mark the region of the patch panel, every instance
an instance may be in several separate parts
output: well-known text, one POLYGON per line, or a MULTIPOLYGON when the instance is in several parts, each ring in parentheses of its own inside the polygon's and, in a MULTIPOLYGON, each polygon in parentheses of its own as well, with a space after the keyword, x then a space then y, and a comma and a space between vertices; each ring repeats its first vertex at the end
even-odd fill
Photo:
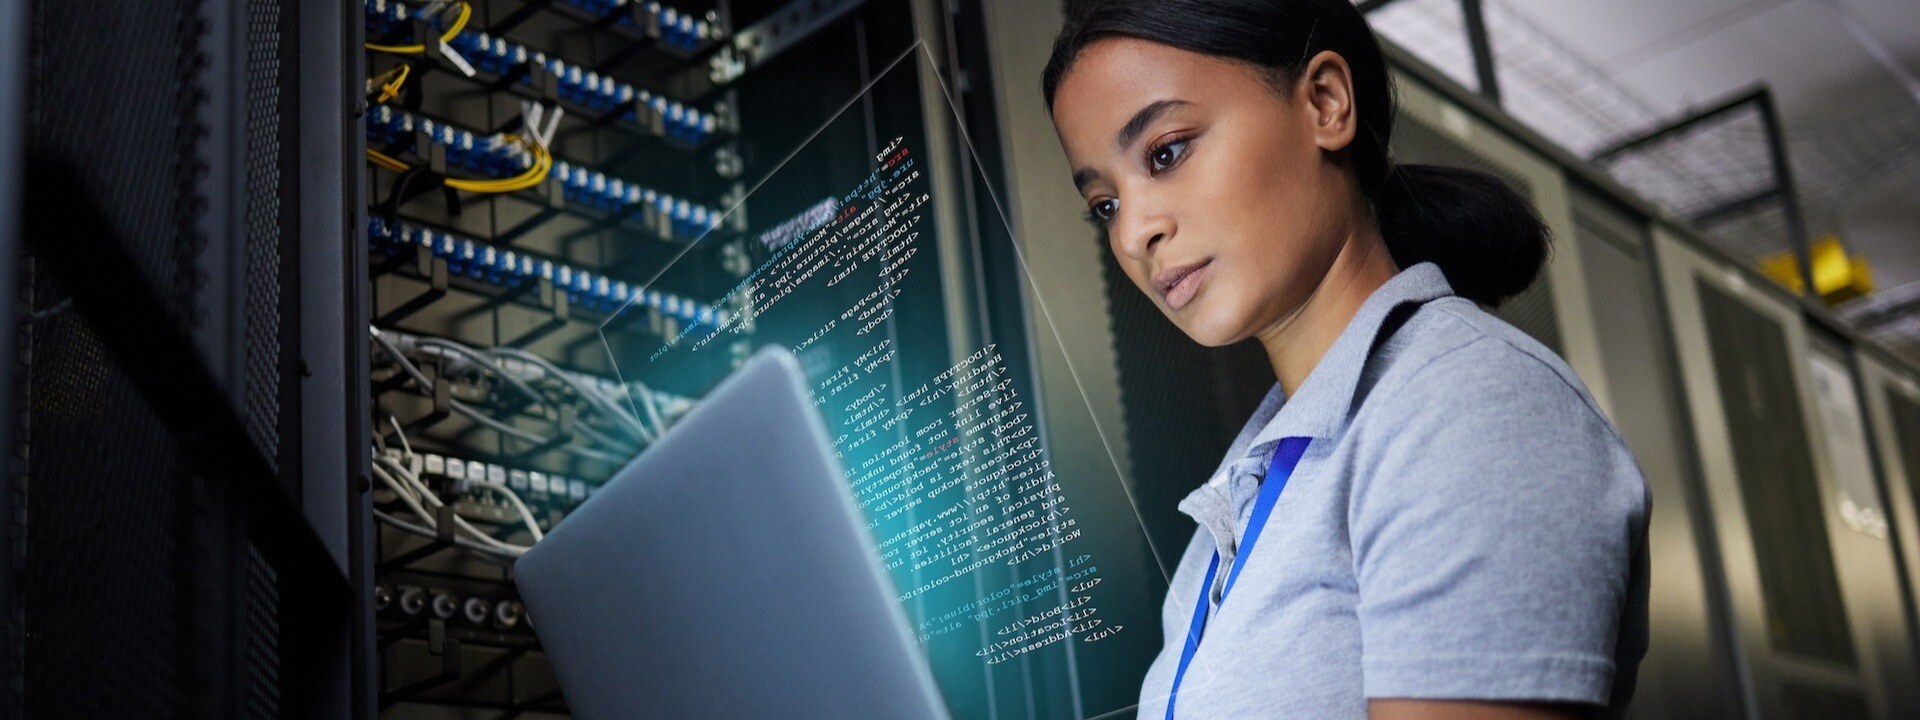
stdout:
MULTIPOLYGON (((428 151, 420 146, 423 140, 443 149, 446 165, 491 177, 504 176, 533 167, 534 157, 521 145, 500 134, 486 136, 381 104, 367 111, 365 125, 369 145, 422 155, 428 151)), ((607 212, 623 212, 639 206, 661 220, 672 237, 694 240, 721 226, 725 213, 716 209, 557 159, 548 175, 551 180, 558 183, 566 200, 607 212)))
POLYGON ((468 238, 399 221, 392 222, 374 215, 367 223, 370 248, 381 255, 396 256, 415 246, 429 249, 434 256, 447 260, 449 273, 510 288, 535 280, 547 280, 567 295, 570 302, 604 312, 616 312, 631 303, 693 325, 727 326, 733 312, 657 289, 635 287, 626 282, 613 280, 604 275, 511 250, 502 250, 468 238))
MULTIPOLYGON (((418 476, 447 501, 460 500, 455 511, 469 517, 497 524, 507 524, 519 521, 514 508, 478 485, 482 482, 508 487, 529 505, 545 511, 536 513, 536 518, 545 529, 590 497, 600 484, 581 478, 518 468, 510 468, 504 465, 421 451, 415 455, 420 461, 418 476)), ((400 448, 390 448, 384 451, 385 457, 404 462, 408 458, 400 448)))
POLYGON ((533 74, 519 70, 526 67, 539 67, 556 79, 558 100, 595 113, 615 113, 618 120, 650 128, 658 127, 663 137, 694 148, 702 145, 716 133, 732 129, 717 113, 703 111, 589 69, 483 32, 463 31, 447 43, 464 55, 478 71, 497 76, 514 78, 515 83, 530 87, 535 83, 533 74))
POLYGON ((368 144, 400 151, 424 152, 416 144, 419 135, 444 149, 446 162, 450 166, 489 176, 505 175, 522 171, 533 166, 535 157, 521 145, 500 134, 484 136, 446 124, 381 105, 368 110, 366 122, 368 144))
POLYGON ((411 30, 411 23, 416 20, 423 20, 436 29, 446 30, 452 27, 454 22, 447 10, 451 9, 451 4, 414 5, 388 0, 369 0, 365 3, 367 37, 371 39, 380 38, 393 38, 411 30), (436 8, 441 12, 434 12, 436 8))
MULTIPOLYGON (((557 0, 560 6, 598 21, 610 20, 615 26, 642 34, 682 54, 691 54, 724 37, 718 25, 709 20, 651 0, 557 0)), ((425 17, 425 13, 431 6, 412 5, 392 0, 366 0, 368 36, 373 38, 392 37, 406 30, 413 19, 438 19, 425 17)))
POLYGON ((589 15, 602 17, 617 16, 616 25, 648 29, 650 35, 670 46, 685 52, 694 52, 708 42, 720 39, 717 28, 709 21, 655 2, 639 2, 632 0, 560 0, 562 4, 576 8, 589 15))
MULTIPOLYGON (((447 35, 443 13, 423 20, 446 36, 445 45, 458 54, 475 71, 504 79, 530 93, 538 81, 532 69, 537 68, 553 77, 556 99, 575 108, 637 126, 686 147, 699 147, 718 133, 733 131, 732 122, 716 113, 703 111, 592 69, 486 32, 464 27, 447 35)), ((409 8, 374 0, 367 3, 368 34, 375 37, 392 35, 413 20, 400 18, 409 8)))

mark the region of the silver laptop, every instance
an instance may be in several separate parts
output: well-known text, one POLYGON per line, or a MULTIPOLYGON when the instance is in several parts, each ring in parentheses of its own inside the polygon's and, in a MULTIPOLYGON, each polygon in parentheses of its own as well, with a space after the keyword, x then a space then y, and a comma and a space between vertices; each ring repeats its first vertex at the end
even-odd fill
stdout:
POLYGON ((853 498, 796 360, 783 349, 759 353, 514 564, 518 586, 572 713, 581 718, 944 718, 948 715, 853 498))

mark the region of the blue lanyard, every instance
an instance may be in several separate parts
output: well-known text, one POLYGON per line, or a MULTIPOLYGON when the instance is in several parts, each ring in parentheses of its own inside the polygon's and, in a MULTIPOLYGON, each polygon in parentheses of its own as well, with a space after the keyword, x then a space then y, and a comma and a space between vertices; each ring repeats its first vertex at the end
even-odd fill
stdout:
MULTIPOLYGON (((1311 441, 1310 437, 1287 437, 1281 439, 1272 455, 1239 547, 1237 558, 1230 571, 1220 601, 1222 606, 1250 556, 1277 501, 1292 473, 1311 441)), ((1211 589, 1219 567, 1220 557, 1215 551, 1200 587, 1200 592, 1175 674, 1167 703, 1166 720, 1173 720, 1178 692, 1185 674, 1196 652, 1207 623, 1211 589)))

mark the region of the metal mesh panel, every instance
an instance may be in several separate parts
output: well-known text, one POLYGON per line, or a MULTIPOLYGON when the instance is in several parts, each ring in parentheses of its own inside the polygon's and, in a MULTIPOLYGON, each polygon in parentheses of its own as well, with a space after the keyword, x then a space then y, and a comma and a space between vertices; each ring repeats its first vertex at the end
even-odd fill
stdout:
POLYGON ((1738 201, 1771 187, 1775 181, 1763 121, 1757 104, 1699 122, 1682 131, 1614 156, 1596 161, 1600 166, 1623 184, 1674 209, 1679 214, 1690 217, 1738 201))
POLYGON ((1797 393, 1783 326, 1704 281, 1696 281, 1710 343, 1717 384, 1730 435, 1742 503, 1749 520, 1770 638, 1774 649, 1852 666, 1855 658, 1811 456, 1805 418, 1797 393))
MULTIPOLYGON (((0 530, 6 533, 7 549, 4 582, 8 590, 0 607, 4 614, 6 646, 5 689, 0 694, 4 704, 0 711, 8 717, 25 717, 22 687, 24 683, 26 622, 21 593, 10 589, 23 587, 26 556, 27 481, 22 471, 26 455, 26 432, 30 415, 25 409, 30 353, 29 333, 32 327, 26 322, 14 322, 9 330, 15 333, 14 354, 4 360, 12 364, 4 380, 11 385, 12 413, 0 419, 10 424, 13 446, 7 448, 8 462, 5 466, 6 513, 0 519, 0 530)), ((18 272, 14 297, 3 298, 15 308, 31 307, 30 285, 26 280, 29 270, 23 265, 18 272)))
POLYGON ((33 3, 29 109, 29 147, 73 166, 88 185, 118 238, 184 325, 193 326, 200 316, 193 302, 200 279, 197 256, 204 244, 191 222, 205 204, 195 185, 206 169, 196 152, 203 128, 194 115, 205 94, 194 76, 205 62, 196 45, 203 28, 197 0, 156 0, 116 4, 109 10, 96 3, 44 0, 33 3))
POLYGON ((277 572, 254 546, 249 545, 246 554, 241 617, 243 621, 240 631, 244 648, 241 671, 247 680, 242 717, 264 719, 279 717, 279 627, 278 611, 280 604, 277 572))
MULTIPOLYGON (((188 604, 184 524, 189 508, 182 489, 189 486, 173 441, 89 327, 73 312, 36 321, 23 333, 29 366, 24 384, 21 442, 24 476, 17 481, 26 501, 19 546, 24 553, 20 603, 28 631, 24 643, 24 708, 26 717, 174 717, 182 713, 189 658, 185 614, 188 604)), ((42 289, 35 307, 55 307, 60 298, 42 289)))
POLYGON ((280 324, 280 246, 283 229, 280 182, 282 153, 282 9, 279 0, 250 0, 247 4, 245 167, 245 261, 244 410, 248 433, 270 461, 277 461, 278 447, 280 324))
POLYGON ((1464 17, 1458 0, 1399 0, 1368 14, 1368 21, 1378 34, 1412 53, 1464 87, 1473 88, 1477 83, 1472 51, 1468 42, 1464 17))
MULTIPOLYGON (((34 269, 28 259, 22 300, 34 312, 21 326, 15 473, 11 479, 18 510, 10 520, 20 590, 11 613, 23 627, 18 684, 24 717, 185 717, 200 688, 194 612, 202 549, 193 533, 201 520, 197 480, 185 470, 178 446, 123 369, 132 359, 110 357, 95 332, 34 269)), ((29 152, 72 169, 124 251, 155 290, 162 308, 189 330, 199 325, 200 259, 205 243, 195 225, 206 205, 199 186, 207 168, 200 157, 203 56, 198 45, 204 29, 198 0, 157 0, 112 6, 43 0, 31 4, 28 142, 29 152)))

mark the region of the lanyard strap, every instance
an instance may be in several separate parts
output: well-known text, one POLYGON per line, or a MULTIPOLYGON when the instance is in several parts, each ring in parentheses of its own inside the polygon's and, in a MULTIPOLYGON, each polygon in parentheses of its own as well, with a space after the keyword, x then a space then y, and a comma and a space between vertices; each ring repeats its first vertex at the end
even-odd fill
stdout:
MULTIPOLYGON (((1222 607, 1251 554, 1282 491, 1311 441, 1310 437, 1287 437, 1281 439, 1273 453, 1240 544, 1236 560, 1232 565, 1219 603, 1222 607)), ((1200 587, 1200 592, 1175 674, 1167 704, 1165 720, 1173 720, 1178 692, 1187 670, 1196 652, 1207 623, 1211 588, 1217 575, 1221 556, 1215 551, 1200 587)))

